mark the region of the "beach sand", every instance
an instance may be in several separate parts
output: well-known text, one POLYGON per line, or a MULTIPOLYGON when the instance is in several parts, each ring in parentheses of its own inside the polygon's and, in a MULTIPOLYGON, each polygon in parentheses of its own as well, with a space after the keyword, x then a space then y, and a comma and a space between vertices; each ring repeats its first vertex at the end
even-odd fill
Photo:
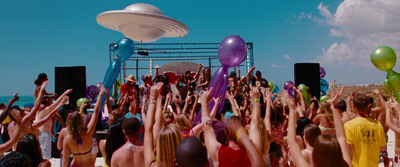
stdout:
MULTIPOLYGON (((50 161, 52 165, 52 167, 59 167, 60 165, 60 159, 58 158, 51 158, 50 161)), ((98 157, 96 158, 95 167, 102 167, 104 165, 104 161, 102 157, 98 157)))

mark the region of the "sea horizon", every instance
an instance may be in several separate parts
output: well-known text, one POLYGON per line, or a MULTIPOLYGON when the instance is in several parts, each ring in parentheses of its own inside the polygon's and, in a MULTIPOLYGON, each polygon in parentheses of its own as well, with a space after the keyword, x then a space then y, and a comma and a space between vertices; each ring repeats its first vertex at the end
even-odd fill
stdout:
MULTIPOLYGON (((19 100, 14 103, 13 105, 16 105, 22 107, 27 104, 32 103, 32 104, 34 103, 34 99, 33 95, 29 96, 19 96, 19 100)), ((0 103, 4 103, 6 106, 12 98, 14 96, 0 96, 0 103)))

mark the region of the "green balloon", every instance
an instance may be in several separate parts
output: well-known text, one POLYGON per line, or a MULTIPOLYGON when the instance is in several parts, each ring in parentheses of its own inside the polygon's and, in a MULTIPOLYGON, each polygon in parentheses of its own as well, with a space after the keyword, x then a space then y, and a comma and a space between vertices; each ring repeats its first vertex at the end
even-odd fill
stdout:
POLYGON ((300 84, 298 87, 302 92, 306 105, 309 106, 310 104, 310 100, 307 89, 307 86, 303 84, 300 84))
POLYGON ((270 82, 268 82, 268 84, 270 88, 271 91, 273 91, 275 86, 274 83, 270 82))
POLYGON ((329 96, 325 95, 320 98, 320 102, 324 102, 328 100, 329 100, 329 96))
POLYGON ((86 98, 81 98, 77 100, 77 106, 79 109, 81 105, 86 102, 87 103, 91 102, 86 98))
POLYGON ((371 61, 376 68, 383 71, 387 71, 391 70, 395 65, 396 63, 396 54, 394 50, 390 47, 386 46, 378 46, 371 54, 371 61))

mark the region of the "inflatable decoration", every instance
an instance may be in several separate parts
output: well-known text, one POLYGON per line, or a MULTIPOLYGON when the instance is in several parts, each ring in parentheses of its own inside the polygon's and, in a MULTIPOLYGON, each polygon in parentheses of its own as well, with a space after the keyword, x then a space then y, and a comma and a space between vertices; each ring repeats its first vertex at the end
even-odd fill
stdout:
POLYGON ((320 67, 320 79, 324 78, 326 76, 326 72, 324 68, 322 67, 320 67))
POLYGON ((394 67, 396 63, 396 54, 394 50, 390 47, 386 46, 378 46, 371 54, 371 61, 374 66, 380 70, 385 71, 387 71, 387 75, 384 84, 389 94, 395 93, 394 94, 396 97, 398 102, 400 102, 400 74, 392 70, 394 67))
MULTIPOLYGON (((208 89, 213 88, 211 95, 214 98, 221 96, 221 101, 218 107, 217 114, 219 114, 222 110, 228 83, 228 68, 234 67, 239 65, 245 60, 247 53, 247 46, 245 42, 241 37, 234 35, 225 38, 220 44, 218 51, 218 57, 220 62, 222 66, 215 72, 209 85, 208 89)), ((195 120, 196 123, 200 123, 201 115, 199 113, 195 120)), ((215 105, 213 100, 209 104, 210 112, 215 105)))
POLYGON ((303 84, 300 84, 298 87, 300 91, 301 89, 306 105, 309 106, 310 104, 310 100, 307 88, 307 86, 303 84))
POLYGON ((320 91, 323 92, 327 92, 329 88, 329 84, 326 80, 322 79, 320 79, 320 91))
POLYGON ((278 86, 275 84, 274 85, 272 92, 274 94, 278 94, 280 90, 278 86))
POLYGON ((163 37, 181 37, 187 35, 188 31, 188 27, 181 22, 172 18, 165 16, 161 10, 154 6, 149 4, 141 3, 137 3, 128 6, 123 10, 113 10, 104 12, 99 14, 96 19, 99 24, 106 28, 117 31, 121 32, 127 37, 133 40, 140 42, 152 42, 157 40, 163 37))
POLYGON ((89 97, 90 100, 91 98, 91 103, 95 103, 96 101, 96 97, 97 97, 99 93, 99 89, 98 87, 94 85, 89 85, 91 86, 87 87, 87 92, 86 92, 88 97, 89 97))
MULTIPOLYGON (((111 91, 112 86, 114 83, 121 70, 121 66, 122 62, 128 59, 134 52, 134 44, 132 40, 127 38, 121 38, 116 44, 116 48, 114 52, 116 56, 116 58, 110 65, 107 70, 104 78, 102 83, 105 89, 110 89, 111 91)), ((101 104, 103 105, 105 100, 105 97, 104 97, 101 104)))
POLYGON ((286 81, 284 85, 284 90, 287 90, 289 95, 289 96, 293 98, 294 96, 294 91, 293 86, 294 88, 294 83, 291 81, 286 81))

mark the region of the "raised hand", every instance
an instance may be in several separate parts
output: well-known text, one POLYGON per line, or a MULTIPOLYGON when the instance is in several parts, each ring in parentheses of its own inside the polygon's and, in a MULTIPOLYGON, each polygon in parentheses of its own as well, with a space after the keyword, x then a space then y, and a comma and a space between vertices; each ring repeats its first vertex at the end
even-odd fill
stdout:
POLYGON ((151 87, 150 92, 150 99, 155 98, 156 100, 159 96, 161 91, 161 89, 164 83, 160 82, 157 83, 157 84, 151 87))
POLYGON ((216 98, 213 97, 214 104, 219 104, 221 101, 221 96, 219 96, 216 98))
POLYGON ((17 95, 20 93, 15 93, 11 100, 13 102, 15 102, 19 100, 19 96, 17 95))
POLYGON ((205 102, 208 104, 211 100, 212 98, 211 97, 211 93, 213 89, 212 86, 208 91, 204 91, 202 94, 201 99, 202 103, 205 102))
POLYGON ((260 99, 260 94, 258 89, 250 85, 250 90, 251 88, 250 93, 251 100, 252 98, 253 100, 256 99, 260 99))

